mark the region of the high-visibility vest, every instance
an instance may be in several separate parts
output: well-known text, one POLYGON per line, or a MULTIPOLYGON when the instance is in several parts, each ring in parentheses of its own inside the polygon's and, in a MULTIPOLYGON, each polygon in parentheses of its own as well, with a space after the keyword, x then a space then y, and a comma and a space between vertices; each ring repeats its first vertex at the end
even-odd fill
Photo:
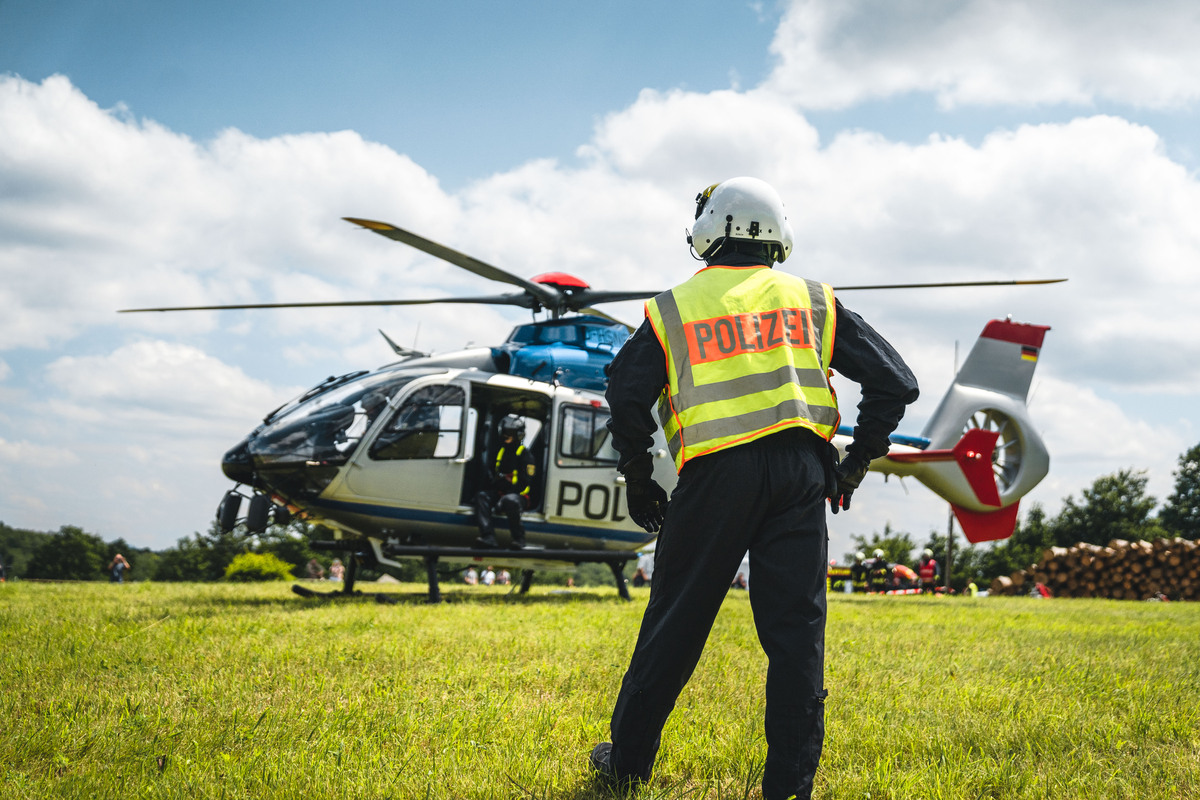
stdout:
POLYGON ((658 402, 659 417, 678 471, 690 459, 745 443, 790 427, 804 427, 829 441, 841 421, 829 376, 835 333, 835 308, 832 287, 763 267, 709 266, 679 286, 646 302, 646 314, 666 354, 668 383, 658 402))
MULTIPOLYGON (((505 475, 500 473, 501 463, 505 454, 505 449, 502 444, 497 453, 495 463, 495 471, 504 478, 509 481, 515 486, 519 486, 521 479, 519 473, 519 469, 513 469, 509 474, 505 475)), ((531 485, 527 482, 524 488, 518 492, 522 497, 527 499, 530 494, 531 485)), ((525 449, 524 445, 519 445, 516 450, 514 456, 518 461, 518 468, 520 456, 524 453, 525 449)))
POLYGON ((933 581, 937 576, 937 562, 933 559, 929 559, 922 562, 919 566, 919 575, 922 581, 933 581))

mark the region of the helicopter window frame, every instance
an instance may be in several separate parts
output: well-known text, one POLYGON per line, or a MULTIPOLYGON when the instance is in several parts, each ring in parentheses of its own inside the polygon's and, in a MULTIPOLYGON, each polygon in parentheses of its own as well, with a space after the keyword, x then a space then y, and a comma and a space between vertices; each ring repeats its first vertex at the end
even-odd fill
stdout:
POLYGON ((449 460, 457 458, 461 452, 470 423, 467 413, 468 393, 465 387, 457 382, 443 383, 434 382, 416 386, 399 401, 367 449, 367 457, 373 461, 449 460))
POLYGON ((320 392, 310 391, 304 400, 290 405, 259 427, 248 445, 253 456, 262 462, 277 466, 315 462, 336 466, 348 462, 378 420, 390 399, 406 391, 411 382, 434 373, 414 373, 382 370, 371 373, 348 373, 355 377, 336 380, 320 392))
POLYGON ((611 415, 609 409, 601 406, 569 403, 562 405, 559 410, 559 420, 555 463, 560 468, 594 468, 600 466, 617 466, 619 455, 612 445, 611 434, 606 424, 611 415))

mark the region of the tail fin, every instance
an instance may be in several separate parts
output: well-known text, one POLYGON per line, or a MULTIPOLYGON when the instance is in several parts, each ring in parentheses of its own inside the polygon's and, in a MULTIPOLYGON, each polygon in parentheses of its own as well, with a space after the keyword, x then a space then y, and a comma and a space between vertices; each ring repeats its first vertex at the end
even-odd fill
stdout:
POLYGON ((951 386, 923 432, 933 448, 949 447, 961 435, 976 407, 985 408, 993 397, 999 404, 1019 407, 1017 416, 1027 421, 1025 405, 1029 388, 1048 326, 1015 323, 1009 320, 992 320, 984 328, 951 386))
POLYGON ((988 541, 1006 539, 1012 535, 1016 526, 1019 504, 1015 502, 1004 508, 990 512, 981 512, 971 511, 952 504, 953 511, 968 541, 973 544, 988 541))
POLYGON ((922 434, 929 444, 925 450, 894 445, 889 455, 872 466, 882 472, 913 476, 950 502, 969 542, 1006 538, 1014 530, 1019 499, 1035 487, 1048 472, 1049 456, 1028 415, 1025 401, 1048 326, 1015 323, 1010 320, 989 321, 922 434))

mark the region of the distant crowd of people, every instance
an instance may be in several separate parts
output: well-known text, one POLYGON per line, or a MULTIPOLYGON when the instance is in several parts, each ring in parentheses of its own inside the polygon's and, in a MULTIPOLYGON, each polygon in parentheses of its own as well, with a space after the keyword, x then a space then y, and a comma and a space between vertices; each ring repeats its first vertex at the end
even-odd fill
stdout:
POLYGON ((345 578, 345 567, 342 561, 338 558, 334 558, 329 569, 327 578, 324 566, 315 557, 310 560, 306 566, 306 577, 312 580, 327 580, 339 582, 344 582, 345 578))
MULTIPOLYGON (((890 563, 882 549, 875 549, 869 559, 863 552, 857 552, 850 567, 850 580, 854 591, 873 593, 897 592, 931 594, 945 591, 942 570, 931 549, 925 548, 914 569, 903 563, 890 563)), ((978 588, 972 580, 965 589, 973 596, 978 594, 978 588)))
POLYGON ((507 569, 502 569, 497 573, 492 566, 487 566, 482 571, 478 571, 473 567, 468 567, 463 574, 464 583, 468 585, 509 585, 512 581, 511 575, 507 569))

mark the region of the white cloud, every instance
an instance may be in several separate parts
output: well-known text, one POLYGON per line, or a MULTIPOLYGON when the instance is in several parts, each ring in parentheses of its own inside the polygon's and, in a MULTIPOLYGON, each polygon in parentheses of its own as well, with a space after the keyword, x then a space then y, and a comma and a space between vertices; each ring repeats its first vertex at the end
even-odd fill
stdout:
MULTIPOLYGON (((231 129, 204 147, 151 122, 141 123, 95 105, 60 75, 36 85, 12 76, 0 76, 0 130, 5 131, 0 163, 0 305, 14 311, 0 319, 0 347, 40 346, 68 340, 88 325, 110 324, 114 310, 126 307, 288 300, 297 271, 338 284, 316 299, 348 299, 390 286, 416 256, 397 248, 387 260, 389 271, 361 268, 362 263, 383 263, 380 251, 364 246, 368 236, 346 236, 337 217, 375 209, 439 230, 454 204, 428 175, 408 159, 350 132, 282 137, 261 142, 231 129)), ((172 323, 198 332, 212 328, 214 316, 194 315, 172 323)), ((158 325, 161 319, 122 320, 131 325, 158 325)))
MULTIPOLYGON (((979 35, 977 56, 946 49, 947 77, 927 86, 925 56, 953 31, 974 33, 993 6, 956 4, 944 23, 915 17, 908 38, 884 6, 850 5, 848 14, 876 13, 879 25, 849 27, 838 8, 809 2, 789 13, 776 41, 792 47, 765 88, 707 93, 643 91, 632 105, 602 118, 575 167, 542 159, 484 178, 451 195, 409 158, 348 132, 257 139, 232 129, 205 143, 97 106, 62 77, 36 84, 0 77, 0 308, 0 380, 4 381, 0 452, 13 464, 73 454, 57 476, 70 495, 9 468, 1 508, 44 509, 28 519, 50 530, 68 521, 165 544, 204 526, 224 486, 218 458, 269 411, 306 383, 390 358, 375 329, 427 350, 496 343, 525 312, 463 306, 115 316, 120 307, 298 300, 428 297, 513 291, 341 222, 340 215, 382 218, 522 276, 557 270, 575 273, 599 288, 666 288, 695 270, 682 238, 699 188, 735 174, 756 174, 777 184, 797 232, 796 251, 785 268, 840 284, 1062 276, 1071 283, 1040 289, 843 294, 843 300, 893 340, 915 369, 926 392, 903 429, 915 433, 949 381, 955 339, 968 346, 988 318, 1004 316, 1050 325, 1034 417, 1051 445, 1052 473, 1032 499, 1054 501, 1114 469, 1145 464, 1161 482, 1194 429, 1195 411, 1171 429, 1153 420, 1162 397, 1200 391, 1200 280, 1193 267, 1200 259, 1200 191, 1196 178, 1167 156, 1155 131, 1109 115, 1000 131, 976 145, 936 135, 919 144, 898 144, 869 131, 846 132, 825 143, 791 101, 814 106, 860 101, 875 91, 939 91, 953 104, 1019 96, 1021 76, 992 87, 981 75, 1006 75, 1000 36, 979 35)), ((938 504, 916 488, 905 501, 890 487, 846 522, 880 528, 879 511, 942 525, 938 504)), ((1119 99, 1115 82, 1099 83, 1084 59, 1050 86, 1095 86, 1094 95, 1119 99)), ((1169 81, 1141 95, 1146 106, 1190 96, 1169 81)), ((1060 8, 1034 26, 1031 44, 1066 18, 1060 8)), ((640 304, 626 303, 607 310, 637 322, 640 304)), ((1163 57, 1187 65, 1168 43, 1163 57)))
POLYGON ((51 469, 77 463, 79 458, 70 450, 24 441, 11 442, 0 438, 0 463, 6 462, 10 468, 23 469, 51 469))
POLYGON ((1174 108, 1200 100, 1200 47, 1200 18, 1188 0, 1153 0, 1143 3, 1077 0, 998 2, 991 0, 930 0, 918 3, 898 3, 885 0, 795 0, 784 15, 770 49, 779 62, 764 87, 805 109, 842 109, 865 101, 917 92, 933 93, 941 106, 1067 104, 1086 106, 1103 100, 1145 108, 1174 108))
POLYGON ((46 367, 48 382, 58 390, 57 411, 67 418, 91 424, 101 424, 111 430, 114 426, 142 429, 154 426, 175 434, 196 429, 210 431, 215 427, 237 430, 300 390, 294 388, 283 391, 247 377, 241 369, 227 365, 192 346, 150 340, 133 342, 103 356, 63 356, 46 367))

